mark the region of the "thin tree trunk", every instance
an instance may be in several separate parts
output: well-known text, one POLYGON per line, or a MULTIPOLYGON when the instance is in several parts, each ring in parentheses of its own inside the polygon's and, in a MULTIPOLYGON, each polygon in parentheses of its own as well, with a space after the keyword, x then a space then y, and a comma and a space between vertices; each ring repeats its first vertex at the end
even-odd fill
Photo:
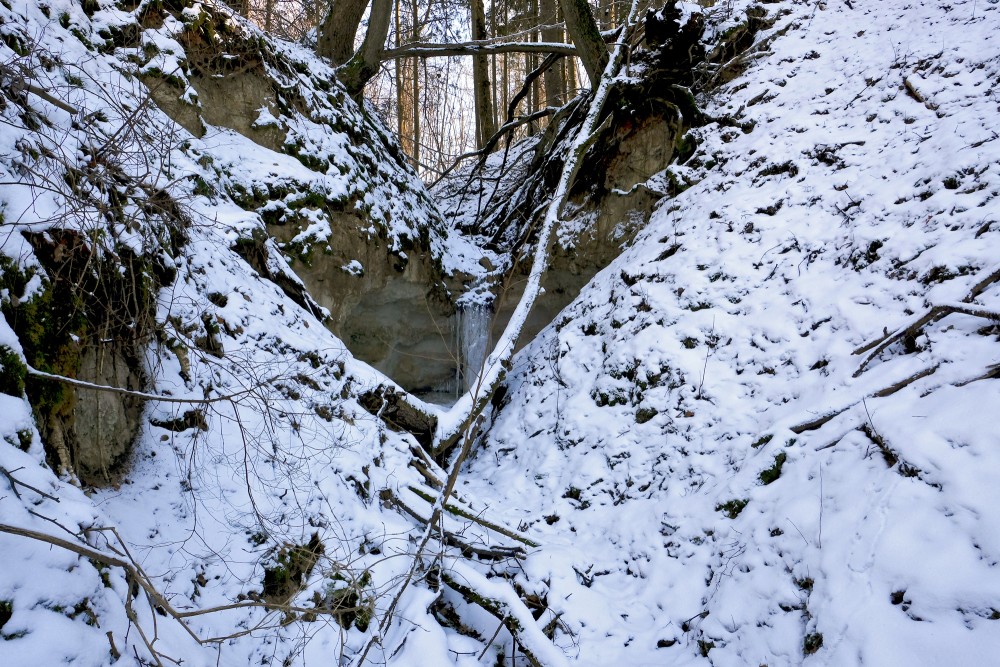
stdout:
MULTIPOLYGON (((412 148, 411 155, 415 169, 419 169, 420 159, 421 131, 420 122, 421 109, 420 98, 420 83, 419 78, 421 61, 415 57, 412 61, 412 76, 411 80, 412 98, 412 148)), ((411 41, 419 41, 420 35, 420 21, 417 0, 411 0, 412 22, 411 41)))
MULTIPOLYGON (((561 106, 562 100, 564 83, 562 67, 552 67, 544 73, 544 106, 561 106)), ((558 0, 540 0, 540 19, 543 26, 553 26, 558 23, 558 0)), ((558 27, 546 27, 541 30, 541 42, 553 43, 562 41, 562 29, 558 27)))
MULTIPOLYGON (((473 56, 473 72, 476 124, 477 148, 482 148, 486 142, 495 132, 494 114, 489 69, 488 57, 484 54, 473 56)), ((486 40, 489 36, 487 30, 483 0, 470 0, 471 27, 472 39, 476 41, 486 40)))
MULTIPOLYGON (((405 59, 396 59, 394 62, 394 78, 395 84, 397 137, 405 152, 405 136, 404 132, 405 126, 404 100, 403 89, 403 70, 405 66, 405 59)), ((395 28, 394 35, 395 45, 398 49, 402 44, 402 34, 400 0, 395 0, 394 5, 395 28)))

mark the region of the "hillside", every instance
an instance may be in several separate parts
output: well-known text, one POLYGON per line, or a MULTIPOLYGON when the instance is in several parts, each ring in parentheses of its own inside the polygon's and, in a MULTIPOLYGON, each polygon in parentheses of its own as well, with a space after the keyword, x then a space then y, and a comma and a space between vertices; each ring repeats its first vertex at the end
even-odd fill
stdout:
MULTIPOLYGON (((538 138, 428 191, 377 116, 344 93, 332 70, 304 47, 273 40, 214 2, 3 2, 0 8, 0 239, 0 436, 0 659, 9 665, 341 665, 990 664, 1000 649, 1000 499, 994 479, 1000 465, 1000 175, 1000 5, 994 2, 734 2, 708 9, 694 116, 674 96, 667 140, 661 125, 634 121, 632 90, 664 97, 651 58, 640 55, 618 83, 622 93, 563 215, 541 304, 496 395, 476 423, 448 502, 437 502, 456 458, 436 449, 462 409, 429 405, 408 394, 450 395, 471 378, 471 341, 499 337, 537 230, 521 213, 543 205, 568 150, 568 139, 538 138), (738 54, 723 49, 746 33, 738 54)), ((567 136, 586 108, 581 97, 550 125, 567 136)))

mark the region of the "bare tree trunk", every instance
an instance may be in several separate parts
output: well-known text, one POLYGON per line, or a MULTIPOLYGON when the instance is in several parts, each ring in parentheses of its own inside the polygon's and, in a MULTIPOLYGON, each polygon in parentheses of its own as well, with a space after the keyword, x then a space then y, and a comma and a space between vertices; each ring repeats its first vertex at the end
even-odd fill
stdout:
MULTIPOLYGON (((563 67, 551 67, 544 74, 544 106, 560 106, 563 100, 564 84, 563 67)), ((540 0, 540 21, 543 26, 553 26, 558 23, 558 0, 540 0)), ((541 41, 548 43, 562 42, 563 30, 557 27, 546 27, 541 30, 541 41)))
POLYGON ((567 93, 567 97, 575 97, 578 88, 576 58, 566 58, 566 67, 567 93))
MULTIPOLYGON (((411 62, 412 68, 412 74, 410 82, 411 87, 412 117, 412 138, 410 154, 414 164, 414 169, 419 169, 420 159, 420 148, 421 136, 420 119, 421 113, 419 76, 420 72, 420 58, 413 58, 411 62)), ((419 41, 421 24, 417 0, 411 0, 410 6, 412 18, 411 31, 411 42, 419 41)))
MULTIPOLYGON (((482 148, 497 130, 495 126, 488 57, 484 55, 473 55, 473 72, 476 120, 477 148, 482 148)), ((488 38, 483 0, 470 0, 471 28, 473 40, 484 40, 488 38)))
POLYGON ((564 15, 567 29, 587 72, 592 88, 596 88, 602 74, 608 62, 609 56, 607 46, 604 42, 596 23, 587 0, 561 0, 564 15))
MULTIPOLYGON (((394 59, 394 74, 396 105, 397 137, 405 152, 405 122, 403 86, 403 79, 405 64, 405 59, 394 59)), ((394 33, 395 45, 398 49, 402 44, 402 33, 400 0, 395 0, 394 5, 395 29, 394 33)))
POLYGON ((392 16, 393 0, 372 0, 372 7, 369 22, 364 41, 361 47, 348 62, 338 69, 338 77, 352 95, 359 95, 368 81, 377 73, 392 16))
POLYGON ((323 21, 319 26, 316 53, 321 56, 328 58, 335 67, 345 64, 350 59, 354 52, 354 41, 364 13, 368 5, 368 0, 333 0, 328 13, 323 21))

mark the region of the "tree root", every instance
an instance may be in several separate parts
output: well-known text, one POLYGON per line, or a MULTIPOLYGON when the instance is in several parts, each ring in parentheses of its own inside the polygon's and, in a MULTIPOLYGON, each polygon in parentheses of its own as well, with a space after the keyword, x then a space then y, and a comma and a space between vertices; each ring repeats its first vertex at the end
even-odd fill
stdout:
POLYGON ((432 445, 438 420, 436 415, 419 406, 410 394, 396 390, 392 385, 380 385, 358 397, 359 404, 372 415, 379 417, 393 430, 409 433, 425 448, 432 445))

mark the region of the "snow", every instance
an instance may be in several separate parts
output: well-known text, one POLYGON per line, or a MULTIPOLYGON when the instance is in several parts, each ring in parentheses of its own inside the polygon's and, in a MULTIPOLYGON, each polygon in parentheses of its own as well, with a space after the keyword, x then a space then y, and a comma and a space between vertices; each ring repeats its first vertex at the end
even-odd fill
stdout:
MULTIPOLYGON (((400 589, 425 526, 384 498, 396 498, 424 518, 432 512, 426 480, 410 464, 414 441, 361 408, 358 396, 390 381, 351 356, 341 341, 230 248, 263 227, 260 210, 234 203, 233 194, 288 187, 281 207, 310 192, 362 202, 372 211, 372 230, 397 248, 426 231, 442 266, 475 282, 506 261, 460 233, 471 207, 452 210, 449 230, 415 175, 392 159, 388 134, 340 93, 318 87, 330 69, 301 46, 274 43, 273 51, 303 65, 302 72, 270 74, 302 86, 308 114, 261 109, 258 122, 282 128, 305 154, 330 164, 324 173, 221 127, 194 138, 150 108, 143 129, 176 131, 177 141, 153 156, 135 135, 126 139, 127 173, 140 174, 159 158, 170 168, 154 182, 185 201, 194 220, 183 248, 168 260, 178 277, 158 297, 159 336, 146 353, 151 395, 235 399, 203 405, 149 403, 128 476, 115 487, 84 490, 49 466, 27 399, 0 393, 0 465, 28 489, 0 474, 0 523, 79 542, 109 555, 126 547, 176 609, 191 610, 253 600, 279 553, 318 534, 326 550, 295 602, 310 607, 313 595, 354 585, 376 620, 343 628, 328 616, 312 622, 249 606, 189 618, 198 637, 242 636, 202 647, 140 597, 133 604, 140 628, 156 628, 159 650, 190 665, 359 663, 403 665, 474 665, 510 661, 512 638, 494 617, 436 583, 432 565, 503 603, 524 629, 521 641, 548 665, 838 665, 991 664, 1000 651, 1000 493, 999 488, 1000 336, 995 321, 960 312, 944 313, 911 341, 895 342, 866 363, 855 349, 908 326, 939 304, 1000 311, 1000 282, 973 293, 1000 256, 1000 138, 995 131, 1000 92, 1000 4, 963 0, 948 4, 855 0, 845 2, 776 2, 763 5, 777 21, 761 34, 747 71, 700 102, 710 116, 753 123, 751 132, 717 121, 698 129, 699 149, 686 164, 669 168, 688 189, 658 207, 645 231, 539 337, 513 358, 504 401, 488 413, 472 459, 463 467, 453 502, 478 518, 511 528, 509 536, 447 511, 440 528, 481 548, 524 546, 524 560, 481 561, 435 542, 386 628, 378 622, 400 589), (462 635, 433 609, 439 599, 452 604, 476 636, 462 635), (223 358, 197 351, 208 322, 216 323, 223 358), (205 426, 173 431, 169 424, 197 407, 205 426), (371 145, 355 146, 350 133, 375 133, 371 145), (541 600, 537 621, 520 599, 541 600), (195 175, 211 186, 212 195, 195 190, 195 175), (112 525, 123 538, 91 530, 112 525)), ((59 547, 0 531, 0 599, 14 610, 0 631, 3 664, 140 665, 150 656, 126 610, 130 586, 120 568, 106 568, 59 547)), ((31 69, 33 78, 84 110, 118 99, 92 127, 106 137, 145 94, 140 81, 120 75, 132 50, 94 51, 33 4, 1 9, 3 34, 39 35, 65 66, 31 69)), ((93 137, 65 112, 33 96, 25 102, 52 123, 41 136, 28 133, 7 96, 0 142, 0 180, 25 182, 26 138, 74 159, 93 137)), ((66 195, 6 184, 0 194, 5 229, 45 229, 66 212, 66 195)), ((74 2, 49 3, 96 43, 100 29, 125 23, 129 13, 106 6, 88 19, 74 2)), ((142 33, 162 68, 181 67, 180 19, 142 33)), ((28 241, 15 232, 3 240, 3 256, 40 271, 28 241)), ((155 251, 154 235, 121 228, 116 237, 130 248, 155 251)), ((327 239, 331 221, 313 208, 301 238, 327 239)), ((745 2, 718 4, 719 33, 740 19, 745 2)), ((88 209, 63 223, 84 229, 102 219, 88 209)), ((23 346, 3 319, 0 342, 18 354, 23 346)), ((272 270, 294 279, 270 239, 272 270)), ((467 196, 489 200, 493 185, 481 182, 467 196)), ((37 274, 19 298, 27 300, 44 288, 37 274)), ((516 180, 527 145, 505 176, 516 180)), ((365 267, 356 259, 340 268, 357 276, 365 267)))

